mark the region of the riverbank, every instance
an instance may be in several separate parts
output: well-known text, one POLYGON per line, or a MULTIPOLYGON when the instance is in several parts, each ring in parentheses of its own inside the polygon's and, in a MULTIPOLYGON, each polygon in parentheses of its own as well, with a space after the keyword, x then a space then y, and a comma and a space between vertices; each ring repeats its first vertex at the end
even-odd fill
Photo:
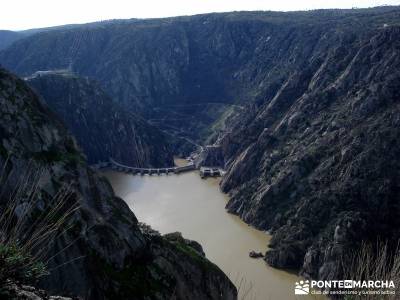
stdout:
MULTIPOLYGON (((296 299, 294 292, 295 282, 302 279, 293 274, 267 266, 262 259, 253 259, 249 257, 249 251, 265 252, 271 236, 247 225, 236 216, 226 213, 225 208, 228 197, 219 191, 219 179, 215 178, 201 179, 197 170, 186 174, 167 176, 135 176, 113 172, 105 173, 118 195, 125 200, 141 222, 147 223, 163 234, 178 231, 182 232, 184 237, 195 240, 202 244, 207 257, 221 268, 228 275, 238 288, 240 296, 245 299, 255 299, 259 300, 270 299, 296 299)), ((316 299, 306 296, 301 299, 316 299)), ((186 161, 176 161, 177 165, 186 161)))

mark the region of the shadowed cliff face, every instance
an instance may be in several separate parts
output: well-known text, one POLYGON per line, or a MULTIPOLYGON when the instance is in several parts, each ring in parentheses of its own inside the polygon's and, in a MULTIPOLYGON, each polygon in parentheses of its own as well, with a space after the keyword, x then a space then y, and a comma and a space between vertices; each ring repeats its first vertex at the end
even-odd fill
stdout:
MULTIPOLYGON (((220 118, 226 118, 233 111, 241 110, 243 103, 262 101, 265 97, 273 94, 288 78, 293 70, 306 68, 320 64, 315 55, 322 59, 326 51, 342 41, 345 47, 342 51, 346 53, 346 46, 354 41, 356 37, 398 22, 399 10, 391 7, 367 10, 337 10, 289 13, 232 13, 150 20, 119 21, 63 28, 39 33, 18 41, 0 54, 0 63, 22 76, 27 76, 39 70, 50 70, 70 68, 78 74, 96 79, 113 99, 120 102, 131 111, 138 113, 153 124, 175 136, 189 138, 196 141, 203 141, 214 131, 220 129, 220 118)), ((342 55, 338 64, 347 64, 342 55)))
POLYGON ((228 173, 223 180, 221 189, 233 195, 227 207, 229 211, 239 215, 247 222, 260 228, 272 230, 274 234, 271 245, 274 249, 267 254, 267 260, 272 266, 300 268, 305 275, 332 279, 338 276, 339 266, 337 262, 345 251, 358 245, 361 240, 373 241, 378 237, 395 241, 399 238, 399 186, 400 165, 399 161, 400 145, 398 140, 400 120, 399 116, 400 82, 400 27, 376 30, 366 37, 356 37, 351 44, 342 41, 326 51, 318 64, 310 63, 305 69, 294 71, 272 96, 265 100, 258 109, 239 121, 230 134, 226 135, 222 142, 230 162, 228 173))
POLYGON ((22 40, 0 53, 0 62, 24 76, 37 70, 56 69, 72 66, 75 72, 97 79, 113 97, 128 109, 138 113, 161 129, 175 135, 201 141, 207 138, 220 146, 228 172, 222 183, 222 189, 233 196, 227 208, 258 228, 273 230, 273 249, 267 256, 267 261, 274 266, 300 268, 305 275, 333 279, 339 271, 337 261, 345 249, 356 247, 360 240, 373 240, 378 236, 397 240, 399 188, 398 102, 399 96, 399 30, 400 10, 397 6, 362 10, 338 10, 286 13, 232 13, 109 24, 43 33, 22 40))
POLYGON ((21 184, 21 178, 28 170, 42 170, 38 186, 37 199, 26 211, 20 208, 27 207, 27 197, 21 194, 17 201, 16 218, 24 218, 24 226, 29 230, 41 223, 37 220, 46 212, 56 205, 55 196, 62 186, 68 186, 68 197, 64 198, 65 206, 69 208, 77 203, 78 208, 69 219, 56 238, 50 240, 47 257, 51 258, 48 265, 51 275, 44 278, 39 284, 53 293, 73 295, 93 299, 236 299, 236 290, 233 285, 222 272, 202 255, 201 246, 186 240, 179 236, 174 239, 161 236, 147 228, 140 228, 136 218, 125 202, 115 196, 107 180, 88 167, 74 140, 64 127, 50 111, 39 102, 38 98, 23 81, 0 68, 0 168, 5 173, 1 175, 2 191, 0 199, 0 212, 7 208, 8 194, 21 184))
POLYGON ((139 117, 127 112, 108 97, 96 83, 86 78, 80 78, 67 72, 62 73, 50 73, 40 74, 27 81, 40 94, 48 105, 65 123, 75 137, 87 156, 89 163, 94 163, 108 161, 112 158, 119 162, 130 166, 143 167, 152 167, 173 166, 173 155, 164 135, 158 130, 139 117))

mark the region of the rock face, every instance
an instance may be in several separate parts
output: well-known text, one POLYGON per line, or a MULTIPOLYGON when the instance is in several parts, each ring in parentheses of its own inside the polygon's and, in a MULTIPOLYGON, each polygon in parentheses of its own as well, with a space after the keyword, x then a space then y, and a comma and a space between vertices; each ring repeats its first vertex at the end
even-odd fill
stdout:
MULTIPOLYGON (((224 119, 241 110, 243 103, 257 103, 277 92, 280 86, 289 79, 294 70, 314 68, 324 62, 323 53, 337 44, 346 45, 336 54, 350 57, 351 53, 346 53, 346 46, 355 41, 354 37, 397 24, 399 13, 398 7, 383 7, 369 10, 336 10, 289 13, 259 12, 212 14, 164 19, 119 21, 58 28, 40 32, 18 41, 0 53, 0 64, 22 76, 28 76, 39 70, 53 70, 70 68, 77 74, 96 79, 110 96, 131 111, 141 114, 148 121, 177 138, 178 147, 185 148, 179 142, 187 141, 178 138, 188 138, 196 142, 202 142, 212 133, 220 131, 224 119), (321 52, 317 57, 312 57, 316 51, 321 52)), ((343 67, 349 61, 342 61, 339 67, 343 67)))
MULTIPOLYGON (((271 230, 274 234, 270 246, 274 249, 267 253, 266 261, 275 267, 300 269, 303 275, 315 278, 334 279, 340 276, 339 261, 346 250, 357 248, 361 240, 374 242, 377 237, 395 242, 399 239, 400 169, 399 117, 400 63, 400 27, 391 27, 372 30, 360 35, 343 32, 336 37, 336 45, 320 49, 324 42, 323 36, 312 44, 303 69, 293 69, 276 89, 267 84, 265 97, 256 110, 248 110, 248 116, 239 120, 231 133, 226 135, 222 142, 225 149, 226 160, 230 162, 228 172, 222 183, 222 189, 233 195, 227 206, 228 210, 259 228, 271 230)), ((296 49, 292 48, 293 56, 299 59, 296 49)))
POLYGON ((157 20, 137 20, 41 33, 19 41, 0 53, 0 62, 23 76, 39 70, 58 69, 71 66, 76 73, 97 79, 109 93, 131 111, 135 111, 160 128, 173 134, 197 141, 208 138, 220 147, 227 172, 220 187, 233 196, 227 208, 255 227, 270 230, 275 234, 266 260, 273 266, 300 269, 304 275, 319 278, 335 278, 340 254, 358 245, 361 240, 373 241, 378 235, 393 241, 398 238, 399 218, 399 70, 400 7, 382 7, 373 9, 281 13, 265 12, 213 14, 157 20))
POLYGON ((54 296, 50 296, 46 291, 30 286, 18 284, 10 282, 5 285, 0 292, 0 299, 9 300, 75 300, 68 297, 54 296))
POLYGON ((204 166, 213 167, 224 167, 225 163, 223 154, 221 146, 213 145, 207 145, 209 146, 202 147, 202 150, 194 160, 194 162, 197 168, 204 166))
POLYGON ((86 78, 81 78, 65 71, 57 72, 41 72, 29 78, 28 83, 40 94, 51 109, 63 120, 82 148, 87 156, 89 163, 94 163, 108 161, 112 158, 121 163, 136 167, 168 167, 173 166, 173 154, 164 134, 136 115, 127 112, 114 102, 106 95, 98 84, 86 78))
POLYGON ((67 208, 77 204, 78 208, 69 219, 56 238, 50 240, 48 251, 50 276, 45 277, 38 285, 53 294, 77 296, 88 299, 236 299, 236 289, 223 273, 187 243, 171 242, 166 238, 145 232, 140 228, 134 215, 123 201, 115 196, 106 179, 87 167, 83 156, 77 148, 75 141, 60 122, 46 107, 42 106, 38 98, 26 84, 4 70, 0 70, 0 169, 4 170, 0 203, 0 210, 3 211, 8 204, 8 196, 20 181, 22 176, 31 169, 40 171, 41 176, 38 181, 38 199, 30 206, 26 206, 26 197, 21 196, 17 202, 17 206, 28 207, 24 214, 26 218, 23 224, 27 230, 37 225, 38 218, 57 204, 54 197, 62 186, 68 185, 68 196, 63 200, 67 208))

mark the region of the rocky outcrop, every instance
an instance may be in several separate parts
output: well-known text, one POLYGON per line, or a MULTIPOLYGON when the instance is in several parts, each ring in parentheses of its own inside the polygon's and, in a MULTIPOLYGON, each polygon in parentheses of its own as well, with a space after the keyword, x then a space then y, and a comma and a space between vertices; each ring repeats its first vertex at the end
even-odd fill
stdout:
POLYGON ((153 239, 156 238, 157 242, 153 241, 153 245, 159 245, 154 247, 154 251, 158 254, 154 262, 157 265, 162 269, 167 269, 171 271, 173 277, 176 278, 176 285, 174 293, 167 299, 236 299, 236 291, 232 283, 225 280, 225 275, 213 264, 208 261, 200 244, 196 242, 182 238, 180 233, 166 234, 162 240, 153 235, 153 239), (199 286, 197 282, 202 282, 204 286, 199 286), (178 266, 175 262, 181 262, 178 266))
POLYGON ((377 237, 394 241, 400 238, 396 229, 400 226, 398 211, 400 186, 398 180, 400 173, 398 154, 400 147, 397 137, 399 133, 399 103, 400 61, 398 57, 400 28, 393 27, 370 31, 366 36, 348 36, 345 32, 337 45, 320 52, 317 43, 310 54, 311 60, 308 68, 293 71, 274 94, 266 97, 260 107, 247 118, 242 118, 222 143, 236 145, 225 152, 231 162, 228 172, 222 183, 223 190, 233 195, 227 206, 228 210, 239 215, 247 222, 259 228, 272 230, 273 234, 269 251, 266 257, 267 262, 275 267, 300 269, 303 275, 315 278, 332 279, 341 276, 338 262, 347 250, 357 248, 361 240, 373 242, 377 237))
POLYGON ((123 164, 136 167, 168 167, 173 166, 173 154, 164 134, 154 127, 150 125, 140 117, 127 112, 105 94, 99 85, 87 78, 81 78, 65 70, 56 72, 40 72, 30 77, 27 81, 43 98, 49 107, 62 119, 76 139, 86 155, 89 163, 94 163, 107 161, 111 158, 123 164))
POLYGON ((38 289, 32 286, 17 284, 9 281, 6 285, 4 285, 0 291, 0 299, 9 300, 74 300, 73 298, 57 296, 51 296, 44 290, 38 289))
POLYGON ((199 168, 203 166, 214 167, 219 167, 223 168, 225 164, 224 159, 224 158, 221 146, 215 145, 208 145, 204 147, 202 147, 201 151, 197 154, 194 160, 195 166, 196 164, 196 168, 199 168))
POLYGON ((110 185, 106 179, 87 167, 84 157, 78 149, 75 141, 51 111, 40 103, 39 99, 25 83, 3 70, 0 70, 0 168, 3 172, 2 177, 2 191, 0 201, 0 210, 4 211, 8 204, 9 197, 21 180, 36 180, 26 175, 33 170, 41 175, 37 178, 37 201, 31 202, 22 195, 17 199, 16 207, 25 207, 15 217, 19 219, 24 217, 22 235, 42 223, 37 220, 57 204, 55 197, 62 187, 67 187, 68 192, 62 203, 68 208, 77 206, 77 210, 70 216, 54 239, 50 240, 46 250, 50 275, 45 277, 38 286, 47 290, 52 294, 77 296, 88 299, 236 299, 236 289, 223 272, 205 258, 192 255, 193 248, 189 245, 176 245, 165 238, 149 236, 140 229, 136 217, 124 202, 115 196, 110 185))

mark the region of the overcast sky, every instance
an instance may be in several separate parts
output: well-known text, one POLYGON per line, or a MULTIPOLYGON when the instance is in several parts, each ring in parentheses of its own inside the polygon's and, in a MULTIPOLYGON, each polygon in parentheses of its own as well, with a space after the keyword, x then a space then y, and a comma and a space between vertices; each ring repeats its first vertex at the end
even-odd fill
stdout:
POLYGON ((75 23, 83 23, 102 20, 121 18, 147 18, 197 14, 201 13, 246 10, 275 10, 279 11, 302 10, 325 8, 338 8, 369 7, 383 5, 400 5, 400 0, 285 0, 2 0, 0 15, 0 29, 17 30, 75 23))

